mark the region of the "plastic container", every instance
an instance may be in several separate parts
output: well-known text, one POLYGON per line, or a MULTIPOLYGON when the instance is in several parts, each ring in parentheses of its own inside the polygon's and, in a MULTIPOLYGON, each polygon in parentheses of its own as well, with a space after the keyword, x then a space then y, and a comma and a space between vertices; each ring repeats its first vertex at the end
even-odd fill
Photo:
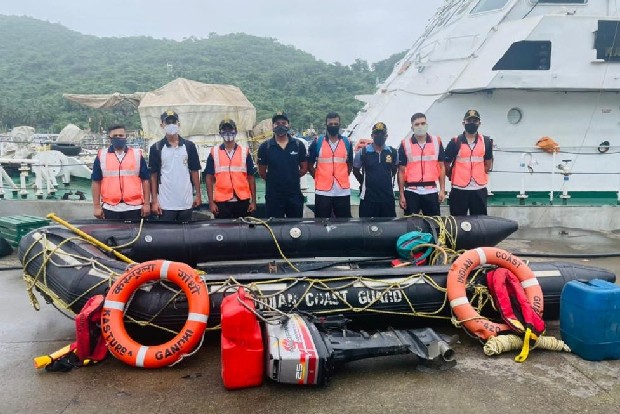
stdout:
POLYGON ((224 385, 227 389, 237 389, 258 386, 262 384, 264 373, 264 347, 259 322, 254 312, 255 308, 253 299, 245 295, 245 291, 241 286, 236 293, 225 297, 222 302, 221 309, 221 343, 222 377, 224 385))
POLYGON ((48 225, 49 221, 47 219, 35 216, 23 215, 17 215, 15 216, 0 217, 0 235, 5 238, 13 247, 17 247, 22 237, 33 230, 48 225))
POLYGON ((587 282, 581 281, 568 281, 561 294, 560 303, 560 328, 562 338, 574 353, 587 360, 595 361, 613 359, 620 359, 620 286, 600 279, 593 279, 587 282))

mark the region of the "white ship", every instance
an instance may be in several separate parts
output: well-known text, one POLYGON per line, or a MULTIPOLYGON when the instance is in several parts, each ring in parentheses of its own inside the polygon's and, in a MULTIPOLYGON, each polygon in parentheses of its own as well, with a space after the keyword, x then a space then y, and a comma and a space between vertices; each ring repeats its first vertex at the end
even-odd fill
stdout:
POLYGON ((429 22, 424 32, 374 95, 357 97, 367 103, 346 130, 353 140, 369 136, 372 124, 379 121, 387 123, 389 133, 388 144, 397 147, 410 130, 410 116, 418 111, 427 114, 431 134, 441 136, 444 143, 464 130, 461 123, 467 109, 477 109, 482 116, 480 132, 494 139, 494 168, 490 176, 490 190, 495 196, 502 195, 525 204, 537 194, 548 204, 571 204, 578 198, 607 198, 607 203, 616 204, 620 199, 620 1, 602 0, 446 0, 429 22), (535 145, 544 136, 550 137, 560 146, 560 153, 546 153, 535 145))

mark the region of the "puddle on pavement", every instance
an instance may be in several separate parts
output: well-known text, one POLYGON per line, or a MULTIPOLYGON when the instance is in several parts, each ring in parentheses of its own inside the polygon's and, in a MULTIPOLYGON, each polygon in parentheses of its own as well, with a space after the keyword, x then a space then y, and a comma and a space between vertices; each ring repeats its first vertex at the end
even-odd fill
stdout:
POLYGON ((542 252, 562 254, 586 254, 620 253, 620 234, 605 233, 581 229, 557 228, 524 228, 519 230, 508 238, 505 243, 513 246, 512 249, 525 252, 538 253, 542 252))

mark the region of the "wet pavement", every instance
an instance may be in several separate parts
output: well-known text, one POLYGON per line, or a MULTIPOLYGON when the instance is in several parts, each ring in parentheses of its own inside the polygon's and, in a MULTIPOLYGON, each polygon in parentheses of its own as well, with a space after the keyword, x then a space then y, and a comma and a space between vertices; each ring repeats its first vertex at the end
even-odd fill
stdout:
MULTIPOLYGON (((483 356, 482 345, 447 323, 435 324, 435 330, 449 335, 458 334, 461 339, 455 346, 457 366, 449 370, 441 371, 413 365, 413 356, 386 357, 350 363, 336 373, 326 387, 312 388, 280 385, 266 380, 262 387, 231 392, 224 389, 220 377, 219 333, 210 333, 198 353, 172 368, 156 370, 143 370, 129 367, 111 357, 96 366, 76 369, 68 373, 51 373, 33 368, 32 358, 58 349, 74 339, 73 321, 42 301, 41 311, 37 312, 30 305, 20 270, 1 270, 18 264, 14 255, 0 261, 0 413, 114 413, 118 412, 145 413, 193 412, 212 413, 282 413, 289 412, 334 413, 413 413, 417 412, 478 413, 529 412, 562 413, 569 412, 612 413, 620 411, 620 361, 588 362, 572 354, 534 350, 524 364, 513 362, 516 352, 494 357, 483 356)), ((620 273, 620 258, 588 258, 588 253, 620 253, 620 234, 567 229, 523 229, 499 246, 508 250, 530 253, 581 254, 585 257, 566 259, 533 258, 538 261, 567 261, 602 267, 620 273)), ((548 322, 548 334, 559 337, 559 322, 548 322)))

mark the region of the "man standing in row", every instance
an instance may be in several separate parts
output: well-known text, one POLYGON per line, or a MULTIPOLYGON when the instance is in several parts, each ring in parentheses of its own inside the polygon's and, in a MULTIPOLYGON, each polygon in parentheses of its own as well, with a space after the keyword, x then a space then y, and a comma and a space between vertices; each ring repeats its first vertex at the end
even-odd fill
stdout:
POLYGON ((128 148, 126 144, 127 140, 125 125, 116 124, 108 128, 108 134, 111 144, 107 150, 100 149, 94 163, 91 178, 92 182, 91 187, 95 217, 116 220, 127 220, 136 221, 143 217, 148 217, 150 213, 150 204, 149 171, 140 149, 128 148))
POLYGON ((366 145, 356 152, 353 163, 353 173, 360 184, 360 194, 359 217, 396 217, 394 198, 394 178, 398 168, 397 153, 395 149, 385 145, 387 137, 387 127, 383 122, 378 122, 372 128, 372 138, 373 142, 366 145))
POLYGON ((478 130, 481 123, 479 111, 471 109, 467 111, 464 117, 463 124, 465 131, 447 144, 445 156, 445 165, 451 180, 452 187, 449 198, 450 214, 454 216, 465 216, 469 210, 469 215, 487 215, 487 193, 488 173, 492 167, 493 162, 492 143, 491 138, 481 135, 478 130))
POLYGON ((254 175, 254 164, 247 147, 239 145, 234 141, 237 134, 237 128, 235 122, 231 119, 223 119, 219 125, 219 133, 223 140, 223 144, 213 147, 208 157, 205 171, 207 192, 209 200, 209 206, 211 211, 217 219, 245 217, 252 214, 256 209, 256 187, 254 175))
POLYGON ((399 161, 400 165, 398 177, 400 196, 400 205, 405 211, 405 215, 417 214, 421 211, 424 216, 440 216, 440 203, 445 199, 445 182, 444 149, 440 137, 428 135, 428 124, 425 114, 417 113, 411 117, 412 135, 403 140, 399 148, 399 161))
POLYGON ((315 181, 315 218, 329 218, 333 216, 337 218, 351 218, 349 175, 352 169, 353 161, 353 153, 350 141, 339 133, 340 127, 340 116, 334 112, 329 112, 326 117, 326 134, 319 137, 311 143, 308 152, 308 161, 309 171, 315 181))
POLYGON ((277 112, 272 118, 274 136, 260 145, 258 152, 258 166, 259 174, 266 182, 265 204, 267 217, 273 217, 277 218, 290 217, 301 218, 303 214, 304 197, 301 191, 300 178, 306 174, 308 169, 307 154, 304 144, 289 135, 289 120, 285 112, 277 112))
POLYGON ((185 222, 190 220, 192 215, 192 207, 197 207, 201 205, 201 194, 199 173, 201 169, 198 153, 194 143, 179 136, 179 118, 177 113, 169 110, 161 114, 161 126, 165 133, 165 137, 150 147, 149 158, 149 165, 151 173, 151 209, 152 213, 159 216, 161 221, 176 221, 185 222))

